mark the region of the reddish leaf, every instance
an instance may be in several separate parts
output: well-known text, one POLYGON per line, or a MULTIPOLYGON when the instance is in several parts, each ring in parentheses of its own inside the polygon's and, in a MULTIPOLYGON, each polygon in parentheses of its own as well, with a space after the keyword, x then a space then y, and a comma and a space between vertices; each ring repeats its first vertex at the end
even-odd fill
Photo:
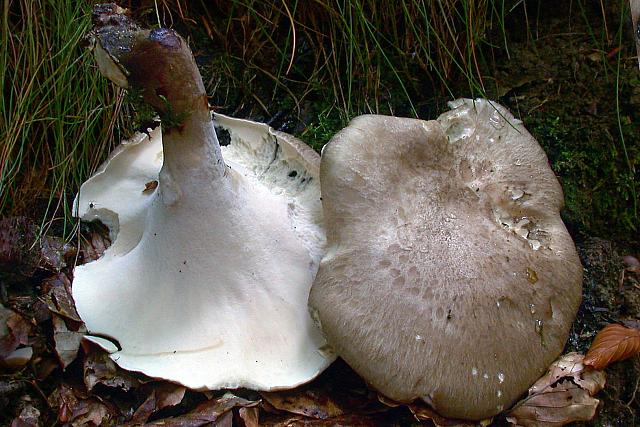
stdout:
POLYGON ((158 181, 156 180, 146 182, 144 190, 142 192, 145 194, 149 194, 153 192, 158 186, 158 181))
POLYGON ((604 327, 596 336, 584 360, 585 364, 600 370, 603 369, 613 362, 626 359, 640 353, 640 330, 630 328, 617 324, 611 324, 604 327))

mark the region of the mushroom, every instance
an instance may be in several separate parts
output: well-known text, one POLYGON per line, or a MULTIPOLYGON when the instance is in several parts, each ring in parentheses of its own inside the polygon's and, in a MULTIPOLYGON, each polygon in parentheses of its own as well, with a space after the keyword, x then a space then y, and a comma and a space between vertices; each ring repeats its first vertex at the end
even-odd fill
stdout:
POLYGON ((115 241, 102 258, 74 269, 73 295, 77 308, 89 331, 90 339, 112 353, 111 357, 120 367, 180 383, 193 389, 246 388, 269 390, 293 387, 311 380, 334 359, 307 310, 308 293, 325 244, 318 178, 319 156, 297 139, 261 124, 217 115, 216 124, 230 133, 230 144, 221 150, 209 111, 204 86, 187 43, 171 29, 141 30, 114 5, 101 5, 94 10, 93 48, 101 71, 118 84, 137 90, 161 114, 162 128, 122 144, 99 171, 82 186, 77 201, 76 213, 86 220, 98 219, 108 225, 115 241))
POLYGON ((327 249, 310 293, 310 309, 335 351, 378 391, 395 400, 405 402, 421 398, 443 416, 474 420, 490 417, 509 407, 546 369, 561 352, 581 299, 581 266, 573 243, 559 215, 563 202, 562 191, 539 144, 505 108, 487 100, 460 99, 450 104, 452 110, 431 121, 370 115, 357 117, 323 149, 320 176, 327 236, 327 249))

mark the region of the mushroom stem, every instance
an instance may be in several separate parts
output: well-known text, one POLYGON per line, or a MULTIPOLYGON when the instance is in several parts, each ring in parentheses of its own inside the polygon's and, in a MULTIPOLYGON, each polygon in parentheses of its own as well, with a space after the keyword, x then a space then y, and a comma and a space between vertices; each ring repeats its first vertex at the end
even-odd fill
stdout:
POLYGON ((142 30, 122 13, 116 5, 102 5, 95 8, 93 18, 96 28, 93 34, 96 54, 101 71, 119 85, 140 92, 144 100, 158 112, 162 120, 164 130, 163 141, 164 165, 159 178, 161 193, 168 203, 173 203, 179 195, 185 193, 185 187, 197 187, 206 183, 218 182, 225 177, 225 166, 209 111, 204 84, 187 43, 174 30, 166 29, 142 30), (174 182, 180 182, 183 188, 177 188, 174 182))
POLYGON ((225 172, 225 165, 212 121, 208 111, 205 118, 199 112, 190 114, 184 121, 181 130, 165 131, 163 135, 163 150, 164 162, 159 175, 159 183, 160 195, 165 203, 171 204, 189 194, 199 197, 196 193, 202 192, 204 186, 227 186, 227 176, 225 172))

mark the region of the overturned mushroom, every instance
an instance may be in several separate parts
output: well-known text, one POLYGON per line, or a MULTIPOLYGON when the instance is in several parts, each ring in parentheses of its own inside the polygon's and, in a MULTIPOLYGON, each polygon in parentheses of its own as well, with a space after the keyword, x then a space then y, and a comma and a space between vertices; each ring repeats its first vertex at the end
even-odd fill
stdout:
POLYGON ((451 104, 453 110, 432 121, 366 115, 355 119, 324 148, 321 166, 321 183, 328 247, 311 290, 310 304, 330 343, 345 360, 372 385, 392 399, 406 402, 420 397, 443 416, 479 420, 506 410, 546 369, 561 352, 581 298, 581 266, 572 241, 559 215, 563 200, 561 189, 539 144, 506 109, 490 101, 464 99, 451 104))
POLYGON ((76 268, 72 292, 80 315, 86 324, 93 341, 112 352, 111 357, 123 368, 170 380, 198 389, 211 389, 244 387, 266 390, 292 387, 312 379, 335 358, 324 350, 325 341, 308 314, 306 302, 324 244, 318 176, 318 155, 293 137, 271 130, 267 125, 219 116, 216 123, 229 132, 231 143, 221 151, 208 108, 204 86, 187 43, 172 30, 141 30, 112 5, 101 5, 94 12, 93 48, 101 71, 119 84, 139 90, 146 101, 156 108, 163 119, 163 134, 156 130, 122 145, 94 177, 84 184, 77 200, 77 212, 84 219, 99 219, 109 226, 115 241, 101 259, 76 268))

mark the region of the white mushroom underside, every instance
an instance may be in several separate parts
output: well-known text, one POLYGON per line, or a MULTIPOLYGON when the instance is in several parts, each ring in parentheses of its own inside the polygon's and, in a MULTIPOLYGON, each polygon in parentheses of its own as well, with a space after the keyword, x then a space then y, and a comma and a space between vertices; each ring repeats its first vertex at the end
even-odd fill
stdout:
POLYGON ((195 389, 246 388, 269 390, 292 387, 311 380, 335 358, 324 350, 325 340, 308 315, 307 302, 309 289, 316 272, 324 244, 317 169, 280 135, 271 131, 268 126, 216 115, 217 123, 230 131, 232 144, 222 149, 231 179, 216 188, 203 190, 203 194, 214 191, 213 197, 199 197, 196 190, 184 197, 189 203, 164 204, 157 191, 147 194, 143 193, 146 183, 157 178, 162 163, 160 134, 123 146, 111 158, 103 169, 83 185, 78 202, 78 213, 84 220, 100 219, 118 234, 115 242, 100 260, 75 268, 73 292, 78 311, 91 334, 112 338, 122 347, 110 356, 123 368, 174 381, 195 389))

